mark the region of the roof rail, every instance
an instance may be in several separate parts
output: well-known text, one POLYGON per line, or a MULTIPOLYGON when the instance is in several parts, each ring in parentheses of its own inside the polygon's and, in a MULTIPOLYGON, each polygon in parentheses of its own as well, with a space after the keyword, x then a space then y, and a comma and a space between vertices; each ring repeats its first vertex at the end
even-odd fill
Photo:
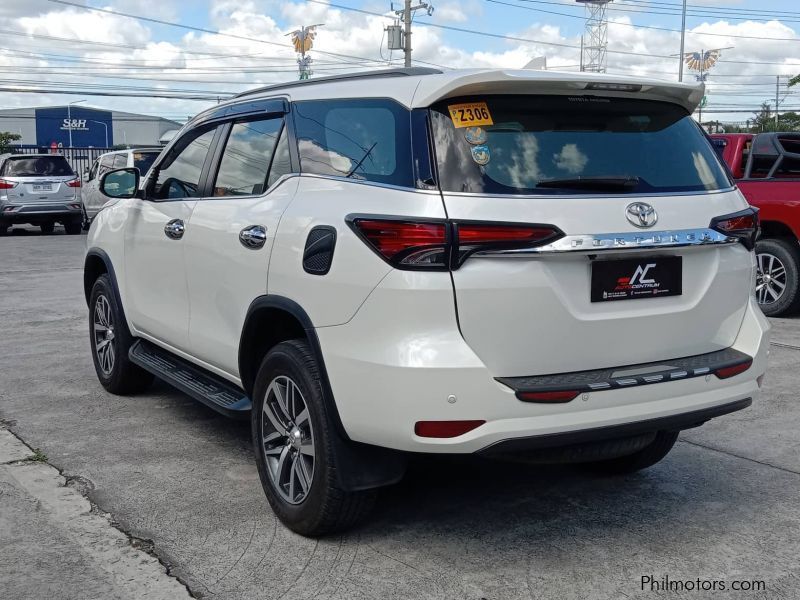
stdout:
POLYGON ((239 98, 260 93, 287 88, 338 81, 392 77, 415 76, 437 74, 441 74, 444 72, 437 69, 426 67, 411 67, 409 68, 398 68, 384 69, 337 75, 326 76, 310 79, 293 81, 270 85, 239 93, 233 98, 239 98))

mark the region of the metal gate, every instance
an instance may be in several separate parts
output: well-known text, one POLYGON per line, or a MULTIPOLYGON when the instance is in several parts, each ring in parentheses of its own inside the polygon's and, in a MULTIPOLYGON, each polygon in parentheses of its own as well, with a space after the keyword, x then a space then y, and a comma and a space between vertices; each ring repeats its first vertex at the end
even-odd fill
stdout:
POLYGON ((47 148, 25 147, 16 147, 11 151, 16 154, 60 154, 64 156, 70 164, 77 175, 81 176, 85 171, 89 169, 99 155, 116 150, 113 148, 101 148, 97 147, 81 148, 47 148))

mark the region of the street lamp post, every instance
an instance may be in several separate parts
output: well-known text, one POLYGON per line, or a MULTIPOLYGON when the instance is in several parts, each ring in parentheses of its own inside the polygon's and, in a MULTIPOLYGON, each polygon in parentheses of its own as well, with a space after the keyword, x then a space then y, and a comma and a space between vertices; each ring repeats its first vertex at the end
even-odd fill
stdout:
POLYGON ((83 99, 68 103, 68 123, 69 145, 71 149, 73 145, 72 136, 72 128, 71 109, 71 105, 87 101, 83 99))
POLYGON ((105 132, 105 148, 109 148, 108 128, 106 123, 100 121, 94 120, 90 120, 90 122, 92 122, 100 124, 104 126, 105 132))

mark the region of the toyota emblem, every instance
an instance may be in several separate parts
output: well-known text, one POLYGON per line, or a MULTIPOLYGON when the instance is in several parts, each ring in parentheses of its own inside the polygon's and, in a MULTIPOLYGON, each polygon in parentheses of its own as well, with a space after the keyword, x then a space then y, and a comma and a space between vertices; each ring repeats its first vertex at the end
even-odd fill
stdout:
POLYGON ((648 228, 654 226, 658 220, 658 216, 654 207, 646 203, 640 202, 636 202, 628 205, 625 210, 627 220, 636 227, 641 228, 648 228))

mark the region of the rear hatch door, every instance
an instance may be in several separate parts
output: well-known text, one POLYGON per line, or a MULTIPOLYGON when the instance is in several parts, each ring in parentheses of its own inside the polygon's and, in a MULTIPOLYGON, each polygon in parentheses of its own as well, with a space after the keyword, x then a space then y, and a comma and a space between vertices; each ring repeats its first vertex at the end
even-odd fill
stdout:
POLYGON ((461 334, 496 377, 551 374, 627 365, 690 356, 722 349, 732 345, 742 320, 752 284, 752 258, 746 247, 709 228, 713 218, 748 208, 745 200, 733 187, 715 152, 684 108, 673 103, 617 97, 552 95, 548 96, 491 95, 452 98, 433 105, 431 122, 440 181, 448 217, 465 227, 474 222, 547 224, 564 237, 545 246, 526 250, 496 250, 474 253, 452 272, 461 334))
POLYGON ((76 182, 76 176, 66 159, 60 155, 45 155, 47 156, 11 157, 7 159, 0 174, 0 178, 17 185, 6 190, 9 200, 26 204, 45 203, 61 203, 75 199, 77 187, 69 186, 68 182, 76 182))

